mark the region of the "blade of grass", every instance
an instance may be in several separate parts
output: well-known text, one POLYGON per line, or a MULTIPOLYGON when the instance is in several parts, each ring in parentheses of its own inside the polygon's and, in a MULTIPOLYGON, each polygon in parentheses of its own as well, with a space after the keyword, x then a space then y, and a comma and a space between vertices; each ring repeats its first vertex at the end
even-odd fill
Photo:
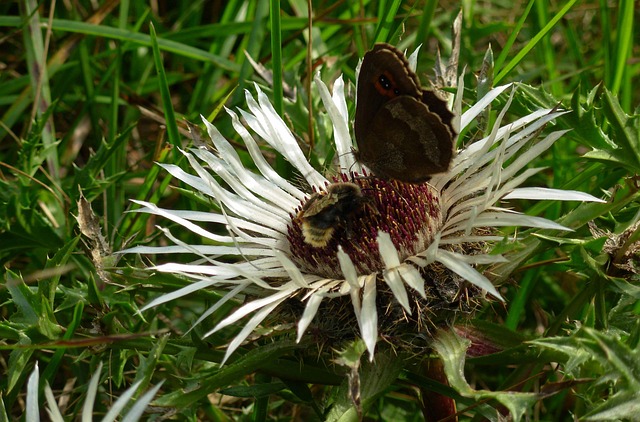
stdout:
POLYGON ((611 36, 613 33, 610 25, 611 19, 610 15, 609 4, 607 0, 600 0, 599 3, 600 6, 599 10, 601 18, 600 21, 602 26, 601 31, 603 35, 601 39, 603 44, 602 48, 604 59, 604 81, 607 86, 613 86, 612 79, 613 70, 612 63, 612 56, 615 54, 611 45, 611 36))
MULTIPOLYGON (((560 98, 562 94, 562 84, 560 80, 558 80, 559 76, 556 67, 556 52, 553 47, 549 36, 546 36, 541 39, 540 44, 541 53, 544 59, 545 67, 547 73, 546 78, 551 88, 553 95, 560 98)), ((543 27, 548 21, 549 9, 550 3, 538 1, 535 2, 536 10, 537 23, 539 27, 543 27)))
MULTIPOLYGON (((52 104, 49 77, 47 70, 45 42, 43 41, 38 11, 39 4, 34 0, 28 0, 20 3, 24 19, 29 21, 24 33, 23 37, 31 81, 31 88, 34 95, 33 107, 29 127, 34 118, 42 116, 52 104)), ((49 118, 42 126, 41 136, 46 156, 48 172, 55 181, 59 179, 59 163, 57 153, 57 149, 53 147, 55 143, 55 130, 53 126, 53 119, 49 118)))
POLYGON ((514 297, 509 300, 509 305, 506 319, 504 325, 511 330, 516 330, 522 318, 526 311, 526 305, 536 284, 538 269, 528 271, 518 282, 518 288, 514 297))
POLYGON ((571 25, 564 25, 563 28, 568 47, 568 50, 572 57, 577 68, 577 75, 579 78, 579 83, 585 86, 588 86, 588 80, 589 72, 585 72, 584 69, 589 65, 583 54, 581 41, 579 34, 579 29, 571 25))
MULTIPOLYGON (((59 348, 54 353, 42 374, 41 381, 41 385, 45 382, 53 383, 55 375, 62 362, 63 358, 67 351, 67 348, 59 348)), ((84 308, 84 302, 78 302, 74 308, 72 320, 68 325, 66 330, 63 336, 63 340, 71 340, 76 330, 80 325, 82 321, 82 316, 84 308)))
POLYGON ((426 1, 420 17, 420 21, 415 40, 414 39, 413 50, 414 50, 426 42, 427 37, 429 34, 431 23, 436 10, 437 2, 433 0, 426 1))
POLYGON ((87 40, 82 40, 79 44, 79 60, 81 68, 81 73, 83 78, 83 82, 85 93, 86 103, 85 105, 90 117, 92 128, 99 128, 98 112, 95 106, 95 97, 93 81, 94 81, 94 77, 93 70, 91 66, 91 61, 88 44, 87 40))
MULTIPOLYGON (((120 123, 119 115, 120 107, 120 87, 122 71, 123 53, 121 43, 117 43, 115 50, 113 82, 111 86, 111 92, 110 113, 108 125, 109 129, 108 134, 108 144, 112 145, 115 141, 119 131, 120 123)), ((105 210, 104 214, 106 218, 104 226, 106 232, 108 233, 111 227, 115 227, 122 214, 124 201, 125 201, 124 192, 119 184, 114 184, 109 185, 105 193, 105 210)), ((112 177, 122 172, 126 171, 126 148, 127 142, 123 142, 116 148, 105 169, 107 177, 112 177)), ((126 28, 127 23, 129 0, 124 0, 120 2, 119 15, 119 28, 122 29, 126 28)))
MULTIPOLYGON (((205 104, 207 101, 216 102, 216 94, 220 95, 220 91, 216 86, 215 82, 223 79, 224 69, 218 67, 206 61, 204 67, 197 81, 189 103, 188 110, 195 110, 197 105, 205 104)), ((220 24, 241 24, 247 17, 247 9, 241 6, 243 2, 232 0, 228 1, 220 20, 220 24)), ((237 34, 231 34, 218 41, 217 39, 213 40, 209 48, 209 53, 213 54, 217 53, 220 57, 227 57, 233 54, 235 46, 239 38, 237 34)))
MULTIPOLYGON (((84 22, 80 22, 64 19, 53 19, 51 26, 53 30, 57 31, 77 33, 104 38, 123 41, 127 41, 132 43, 131 48, 133 49, 140 45, 151 47, 152 43, 150 36, 145 34, 137 33, 131 31, 107 26, 84 22)), ((158 39, 157 43, 162 51, 169 52, 178 55, 202 61, 210 61, 223 68, 232 71, 238 71, 239 67, 236 63, 198 48, 179 42, 174 41, 167 39, 158 39)), ((8 16, 0 20, 0 26, 19 27, 23 25, 21 18, 8 16)), ((216 32, 214 27, 214 32, 220 36, 226 36, 225 33, 216 32)))
POLYGON ((171 100, 171 96, 163 65, 162 56, 157 40, 155 28, 153 24, 150 24, 150 33, 155 65, 158 76, 158 80, 162 101, 166 124, 168 142, 175 147, 174 152, 174 157, 177 161, 180 154, 178 149, 181 145, 179 134, 175 117, 175 114, 171 100))
POLYGON ((388 5, 386 9, 378 16, 381 16, 375 33, 374 42, 384 42, 388 40, 390 35, 394 19, 396 18, 397 12, 401 3, 401 0, 392 0, 388 5))
MULTIPOLYGON (((265 1, 257 1, 253 17, 253 24, 248 38, 244 37, 242 49, 245 49, 250 56, 255 58, 260 56, 264 38, 266 37, 266 20, 270 11, 270 4, 265 1)), ((238 86, 232 98, 231 105, 239 104, 244 101, 244 91, 246 87, 246 81, 253 71, 251 65, 245 58, 244 54, 238 57, 242 62, 239 72, 238 79, 238 86)), ((277 49, 281 48, 279 43, 277 49)))
MULTIPOLYGON (((616 42, 613 50, 615 54, 613 74, 613 78, 611 86, 611 90, 614 95, 618 95, 624 75, 628 70, 627 62, 630 56, 632 42, 633 44, 634 1, 626 0, 621 0, 619 4, 618 22, 618 26, 616 30, 616 42)), ((625 111, 629 111, 629 108, 623 107, 625 111)))
POLYGON ((578 0, 571 0, 564 5, 564 6, 547 24, 541 31, 534 36, 531 40, 498 74, 494 82, 497 86, 505 76, 506 77, 524 58, 555 25, 573 6, 578 0))
MULTIPOLYGON (((31 87, 29 86, 23 90, 18 98, 11 102, 11 106, 0 119, 3 124, 0 128, 0 139, 4 137, 6 132, 17 122, 22 118, 24 111, 32 101, 32 96, 31 87)), ((49 79, 53 78, 56 73, 63 68, 63 64, 67 62, 75 46, 82 37, 78 34, 65 41, 50 58, 47 63, 47 70, 49 79)), ((115 6, 116 1, 111 0, 106 2, 91 16, 87 20, 91 26, 98 26, 109 14, 115 6)), ((21 28, 26 24, 21 17, 7 16, 0 16, 0 27, 5 26, 21 28)), ((55 29, 53 23, 49 22, 48 26, 55 29)))
POLYGON ((282 74, 282 38, 281 29, 280 6, 280 0, 271 0, 270 20, 271 22, 271 40, 273 84, 273 95, 274 107, 277 113, 281 116, 283 116, 283 97, 282 74))
MULTIPOLYGON (((158 165, 154 165, 148 171, 142 184, 137 187, 137 192, 136 199, 157 203, 163 195, 168 185, 172 179, 171 175, 166 174, 160 184, 156 186, 157 179, 162 167, 158 165)), ((140 221, 142 214, 138 213, 127 213, 120 225, 119 230, 122 234, 122 238, 126 239, 134 233, 143 229, 146 220, 140 221)), ((166 163, 171 148, 165 147, 160 149, 159 153, 155 158, 155 163, 166 163)), ((179 164, 179 161, 172 164, 179 164)), ((123 245, 116 245, 119 247, 123 245)))
MULTIPOLYGON (((284 116, 284 105, 283 90, 282 71, 283 67, 282 60, 282 42, 280 8, 280 0, 271 0, 270 4, 271 8, 270 12, 271 30, 272 67, 273 81, 273 101, 275 109, 279 116, 284 116)), ((293 168, 284 157, 278 154, 276 157, 276 168, 278 172, 286 177, 290 176, 293 172, 293 168)))
POLYGON ((515 26, 511 32, 497 59, 495 60, 494 69, 496 70, 501 69, 503 64, 507 57, 517 37, 525 23, 536 0, 530 0, 525 9, 522 13, 515 26))

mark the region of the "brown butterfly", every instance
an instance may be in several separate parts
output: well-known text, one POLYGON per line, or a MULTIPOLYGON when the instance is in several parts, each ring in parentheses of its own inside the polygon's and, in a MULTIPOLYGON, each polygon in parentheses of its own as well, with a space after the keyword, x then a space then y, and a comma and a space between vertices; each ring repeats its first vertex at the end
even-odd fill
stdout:
POLYGON ((348 230, 347 224, 349 219, 362 209, 363 205, 368 202, 368 198, 363 195, 359 186, 353 183, 343 182, 330 184, 326 191, 315 193, 307 200, 298 214, 297 218, 301 223, 302 234, 305 242, 315 247, 325 247, 331 239, 336 229, 340 227, 348 230))
POLYGON ((415 73, 410 69, 409 64, 403 53, 389 44, 379 43, 365 54, 359 73, 357 91, 357 102, 355 118, 355 135, 358 146, 356 159, 367 166, 377 176, 384 179, 395 179, 402 182, 419 183, 427 181, 431 175, 447 171, 453 156, 454 138, 455 132, 452 126, 453 113, 447 108, 446 102, 441 99, 432 91, 421 88, 419 80, 415 73))

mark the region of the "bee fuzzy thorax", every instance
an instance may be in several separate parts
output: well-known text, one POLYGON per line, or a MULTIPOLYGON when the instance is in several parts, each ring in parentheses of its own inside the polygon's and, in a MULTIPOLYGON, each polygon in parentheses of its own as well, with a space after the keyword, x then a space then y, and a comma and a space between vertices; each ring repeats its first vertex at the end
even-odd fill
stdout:
POLYGON ((325 191, 313 194, 305 203, 297 216, 297 220, 301 224, 302 234, 305 242, 317 248, 324 247, 328 244, 337 229, 348 230, 349 220, 359 212, 366 201, 366 197, 362 193, 361 189, 357 184, 346 182, 338 182, 328 186, 325 191))

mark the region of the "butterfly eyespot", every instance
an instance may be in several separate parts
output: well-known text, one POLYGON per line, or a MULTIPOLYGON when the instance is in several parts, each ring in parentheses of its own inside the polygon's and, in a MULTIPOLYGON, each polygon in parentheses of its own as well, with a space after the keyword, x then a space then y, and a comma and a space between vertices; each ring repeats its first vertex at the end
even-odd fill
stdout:
POLYGON ((379 82, 381 86, 384 90, 390 90, 392 86, 392 84, 390 80, 384 75, 380 75, 379 80, 379 82))

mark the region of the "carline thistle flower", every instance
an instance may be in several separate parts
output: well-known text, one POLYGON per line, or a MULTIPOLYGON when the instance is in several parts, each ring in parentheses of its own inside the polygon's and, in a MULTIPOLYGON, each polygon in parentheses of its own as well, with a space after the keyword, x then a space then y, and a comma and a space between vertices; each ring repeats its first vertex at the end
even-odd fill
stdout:
MULTIPOLYGON (((216 153, 201 147, 183 151, 195 175, 171 164, 159 164, 170 174, 220 206, 218 212, 161 209, 154 204, 135 200, 142 207, 134 211, 159 215, 214 243, 210 245, 188 245, 161 228, 174 246, 137 246, 121 252, 151 254, 192 254, 199 258, 190 264, 166 263, 152 268, 188 277, 193 283, 149 302, 144 310, 208 287, 225 288, 229 292, 200 317, 197 324, 235 297, 252 297, 218 324, 206 336, 248 317, 248 321, 227 347, 223 362, 276 309, 293 302, 302 304, 297 323, 298 342, 313 322, 321 324, 331 310, 316 318, 323 305, 344 311, 346 299, 353 324, 349 328, 362 338, 372 360, 383 321, 416 321, 418 331, 439 318, 433 314, 448 308, 454 313, 487 294, 502 301, 497 289, 476 267, 505 261, 501 255, 488 254, 491 244, 504 239, 493 230, 503 225, 563 230, 569 229, 544 218, 528 216, 496 205, 499 201, 513 199, 599 201, 596 197, 580 192, 538 188, 517 188, 541 168, 524 168, 566 132, 556 131, 539 140, 540 130, 563 112, 543 108, 504 126, 500 125, 511 102, 511 96, 487 136, 457 152, 448 172, 434 175, 428 183, 412 184, 382 180, 368 174, 351 153, 353 145, 342 78, 335 81, 332 95, 319 77, 314 78, 332 125, 338 160, 338 173, 329 179, 311 167, 290 131, 256 84, 257 102, 249 92, 245 93, 249 111, 229 112, 234 128, 243 140, 259 174, 245 168, 235 150, 213 125, 203 118, 216 153), (287 159, 299 173, 307 185, 303 190, 279 175, 261 154, 255 134, 287 159), (309 207, 336 207, 336 213, 313 226, 317 210, 309 211, 309 207), (222 225, 228 234, 224 235, 204 229, 203 224, 222 225), (216 256, 237 256, 237 263, 220 262, 216 256)), ((461 115, 462 80, 453 106, 460 118, 456 132, 460 133, 499 96, 510 88, 507 84, 493 89, 461 115)))

